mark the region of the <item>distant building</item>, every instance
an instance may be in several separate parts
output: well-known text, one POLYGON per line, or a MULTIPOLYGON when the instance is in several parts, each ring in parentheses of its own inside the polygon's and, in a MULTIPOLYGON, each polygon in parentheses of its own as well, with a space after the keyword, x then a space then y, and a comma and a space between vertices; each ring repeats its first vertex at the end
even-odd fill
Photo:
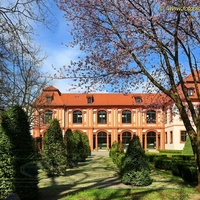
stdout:
MULTIPOLYGON (((43 138, 48 126, 50 120, 54 118, 59 119, 63 134, 67 129, 76 130, 80 130, 88 136, 91 148, 91 150, 105 150, 109 149, 114 141, 119 141, 125 148, 134 134, 139 135, 142 146, 146 150, 171 149, 182 150, 186 139, 187 133, 181 119, 172 102, 163 94, 125 94, 103 93, 93 93, 89 94, 73 93, 61 93, 57 88, 50 86, 51 87, 45 88, 35 103, 35 119, 32 132, 34 138, 43 138)), ((194 99, 194 103, 199 103, 195 94, 193 85, 191 81, 191 76, 186 77, 186 86, 190 96, 194 99)))

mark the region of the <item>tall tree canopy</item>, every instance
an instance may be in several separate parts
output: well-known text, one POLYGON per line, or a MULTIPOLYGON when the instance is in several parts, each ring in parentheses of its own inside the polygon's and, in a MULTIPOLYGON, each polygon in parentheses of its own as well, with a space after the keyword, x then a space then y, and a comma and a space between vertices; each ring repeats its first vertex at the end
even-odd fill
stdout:
MULTIPOLYGON (((98 84, 104 87, 106 83, 112 85, 115 91, 129 91, 129 89, 141 87, 139 83, 148 82, 148 90, 152 89, 166 94, 175 104, 181 116, 192 143, 198 168, 200 171, 200 106, 196 104, 195 107, 192 103, 185 86, 184 79, 190 73, 195 81, 194 90, 197 95, 197 102, 200 102, 200 89, 198 84, 200 81, 199 67, 200 27, 200 1, 194 0, 166 0, 168 1, 155 0, 59 0, 60 9, 66 12, 65 17, 72 25, 71 33, 74 39, 71 46, 80 45, 81 50, 85 51, 87 56, 77 62, 72 62, 72 66, 61 70, 61 77, 66 78, 73 77, 78 78, 80 86, 84 83, 92 85, 98 84), (186 108, 190 110, 192 121, 187 114, 187 113, 186 108), (179 85, 179 90, 176 86, 179 85), (183 103, 184 99, 185 105, 183 103)), ((200 184, 200 172, 199 174, 199 186, 200 184)))
POLYGON ((41 70, 42 62, 45 58, 40 56, 40 49, 38 45, 34 42, 33 37, 34 32, 34 27, 37 23, 48 24, 51 18, 47 15, 52 16, 50 11, 46 4, 46 0, 41 0, 37 1, 33 0, 1 0, 0 5, 0 86, 0 108, 3 109, 16 104, 20 105, 24 107, 28 108, 31 102, 38 96, 41 89, 45 85, 45 80, 40 78, 41 76, 41 70))

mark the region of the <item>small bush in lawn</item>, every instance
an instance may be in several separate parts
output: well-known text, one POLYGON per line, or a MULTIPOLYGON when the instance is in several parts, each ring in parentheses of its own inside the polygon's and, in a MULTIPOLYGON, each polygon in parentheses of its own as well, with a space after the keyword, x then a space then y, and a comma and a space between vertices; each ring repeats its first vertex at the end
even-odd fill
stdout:
POLYGON ((127 151, 123 160, 121 171, 122 182, 125 184, 135 185, 140 186, 144 186, 148 185, 152 183, 152 181, 150 177, 150 170, 146 155, 144 150, 141 146, 141 144, 138 136, 134 135, 129 144, 127 151), (142 176, 142 174, 145 174, 145 176, 142 176))

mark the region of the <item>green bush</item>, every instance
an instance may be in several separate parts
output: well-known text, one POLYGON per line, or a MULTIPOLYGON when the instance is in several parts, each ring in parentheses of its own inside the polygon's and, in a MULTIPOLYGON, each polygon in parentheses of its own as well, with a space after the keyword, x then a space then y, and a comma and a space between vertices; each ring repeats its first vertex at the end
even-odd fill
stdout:
POLYGON ((67 154, 66 149, 64 144, 62 135, 62 131, 60 127, 59 121, 57 119, 53 119, 50 123, 46 133, 45 132, 44 141, 44 148, 42 154, 42 165, 48 176, 57 176, 65 174, 67 165, 67 154))
POLYGON ((118 156, 125 151, 123 149, 117 141, 114 141, 109 152, 109 155, 114 163, 116 164, 118 162, 117 159, 118 161, 118 156))
POLYGON ((116 161, 116 164, 117 166, 120 170, 121 171, 123 165, 124 157, 125 159, 125 154, 123 151, 122 153, 118 153, 117 157, 115 161, 116 161))
POLYGON ((183 155, 193 155, 193 151, 191 143, 189 136, 187 136, 185 144, 183 149, 182 152, 183 155))
POLYGON ((90 151, 89 141, 87 135, 86 135, 78 130, 77 130, 73 132, 69 129, 65 132, 64 139, 66 145, 67 153, 68 166, 71 167, 75 166, 80 161, 85 161, 86 158, 91 155, 91 149, 90 151))
POLYGON ((91 149, 89 144, 89 140, 87 135, 83 133, 81 133, 81 138, 83 151, 81 153, 81 161, 85 161, 86 158, 91 155, 91 149))
POLYGON ((90 147, 89 145, 89 141, 87 135, 86 135, 78 130, 75 130, 73 133, 73 137, 74 135, 76 141, 76 145, 77 146, 73 147, 77 149, 77 159, 78 163, 80 161, 85 161, 88 156, 91 155, 90 147))
POLYGON ((133 170, 128 170, 130 171, 125 172, 123 176, 122 177, 122 182, 127 185, 132 184, 130 185, 139 186, 147 186, 151 184, 152 182, 152 180, 149 175, 149 172, 146 170, 137 171, 133 170))
POLYGON ((7 148, 9 154, 7 162, 9 167, 11 168, 7 170, 14 170, 14 177, 10 179, 12 187, 12 193, 17 193, 21 199, 37 199, 37 186, 38 182, 37 175, 37 167, 35 170, 36 176, 33 176, 27 173, 24 169, 27 164, 35 160, 35 154, 33 146, 33 141, 30 132, 30 126, 28 120, 28 116, 20 106, 13 106, 3 113, 2 118, 2 123, 1 121, 3 131, 6 135, 8 144, 12 145, 11 149, 7 148))
POLYGON ((150 178, 150 170, 146 155, 144 150, 142 147, 138 136, 134 135, 129 144, 127 151, 123 160, 121 171, 122 182, 125 184, 129 184, 133 185, 144 186, 148 185, 152 183, 152 181, 150 178), (144 172, 145 176, 140 179, 140 178, 144 172))
POLYGON ((13 154, 11 153, 12 151, 13 146, 9 139, 9 138, 2 129, 0 125, 0 183, 1 181, 0 188, 0 199, 5 199, 8 195, 12 193, 14 188, 14 180, 15 174, 14 161, 15 159, 13 154))
POLYGON ((181 154, 182 152, 182 150, 160 150, 159 153, 166 154, 181 154))
POLYGON ((173 161, 171 172, 172 170, 172 174, 176 176, 182 177, 184 181, 195 183, 197 182, 197 172, 195 164, 195 162, 189 161, 191 162, 185 161, 175 161, 174 163, 173 161))
POLYGON ((164 159, 161 157, 157 157, 156 159, 155 157, 154 163, 154 167, 160 169, 171 170, 172 166, 172 160, 168 158, 169 159, 164 158, 164 159))
POLYGON ((157 153, 152 153, 146 152, 145 154, 149 162, 153 162, 156 160, 154 159, 160 158, 164 159, 167 158, 167 155, 165 155, 157 153))
POLYGON ((178 160, 189 161, 193 161, 194 160, 194 156, 192 155, 173 155, 172 158, 174 160, 178 160))

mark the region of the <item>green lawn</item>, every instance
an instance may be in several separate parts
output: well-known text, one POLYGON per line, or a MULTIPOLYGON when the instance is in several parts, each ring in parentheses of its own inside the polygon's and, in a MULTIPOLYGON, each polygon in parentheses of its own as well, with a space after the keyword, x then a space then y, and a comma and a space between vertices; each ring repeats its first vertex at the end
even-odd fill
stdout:
POLYGON ((39 200, 107 200, 105 199, 112 200, 128 200, 130 199, 139 200, 190 200, 192 195, 194 194, 194 187, 185 182, 179 177, 172 176, 170 172, 162 170, 157 170, 152 168, 151 175, 153 182, 150 186, 144 187, 135 187, 123 185, 118 177, 118 170, 109 157, 91 156, 85 161, 87 162, 79 163, 78 167, 71 169, 67 169, 67 175, 58 177, 50 178, 46 176, 44 172, 40 169, 39 180, 39 200))
POLYGON ((189 200, 191 195, 194 192, 192 188, 186 188, 182 189, 91 189, 79 192, 72 195, 69 195, 65 197, 61 198, 61 200, 123 200, 133 200, 131 199, 138 200, 189 200))

